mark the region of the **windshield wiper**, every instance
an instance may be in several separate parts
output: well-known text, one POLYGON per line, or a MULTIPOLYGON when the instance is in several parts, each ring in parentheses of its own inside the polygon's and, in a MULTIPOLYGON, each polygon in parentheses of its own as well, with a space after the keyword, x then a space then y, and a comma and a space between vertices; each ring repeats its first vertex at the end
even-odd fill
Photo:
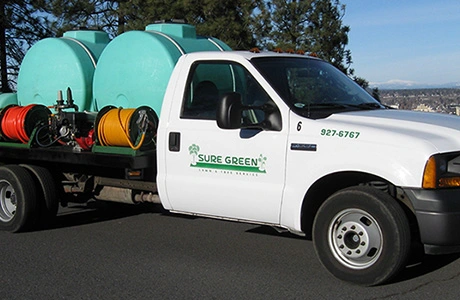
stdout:
POLYGON ((308 103, 310 104, 297 103, 293 105, 303 110, 306 117, 310 118, 314 115, 319 115, 325 117, 331 114, 335 110, 336 112, 341 111, 365 110, 382 109, 385 107, 377 103, 373 103, 371 102, 367 103, 353 104, 342 103, 332 102, 326 102, 324 103, 308 103))
POLYGON ((331 102, 333 103, 318 103, 304 104, 306 105, 302 107, 308 109, 317 108, 348 108, 353 106, 350 106, 350 105, 342 103, 335 103, 331 102))
POLYGON ((367 103, 362 103, 358 105, 353 106, 356 107, 363 109, 380 109, 385 107, 378 103, 369 102, 367 103))
MULTIPOLYGON (((385 107, 378 103, 369 102, 357 104, 337 103, 316 103, 310 104, 310 108, 316 108, 320 107, 331 108, 357 108, 361 110, 380 109, 385 107)), ((307 106, 308 105, 304 106, 307 107, 307 106)))

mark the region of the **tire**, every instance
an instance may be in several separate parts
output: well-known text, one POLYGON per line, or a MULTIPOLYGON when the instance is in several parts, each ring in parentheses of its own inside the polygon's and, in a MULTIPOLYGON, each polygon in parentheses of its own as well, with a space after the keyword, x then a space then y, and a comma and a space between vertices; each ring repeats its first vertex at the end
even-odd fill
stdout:
POLYGON ((0 166, 0 230, 4 231, 15 232, 24 231, 31 228, 35 223, 37 214, 36 209, 36 188, 32 177, 26 170, 19 166, 14 165, 0 166))
POLYGON ((24 168, 31 174, 34 179, 37 192, 38 220, 39 225, 45 225, 51 223, 54 219, 56 217, 59 206, 59 203, 57 189, 54 178, 48 169, 40 166, 30 165, 20 165, 24 168))
POLYGON ((389 280, 399 272, 405 265, 411 247, 410 227, 406 216, 401 206, 391 196, 386 193, 371 187, 358 186, 339 191, 328 198, 322 205, 318 211, 313 226, 313 239, 316 252, 323 266, 331 273, 339 279, 357 284, 368 286, 381 284, 389 280))

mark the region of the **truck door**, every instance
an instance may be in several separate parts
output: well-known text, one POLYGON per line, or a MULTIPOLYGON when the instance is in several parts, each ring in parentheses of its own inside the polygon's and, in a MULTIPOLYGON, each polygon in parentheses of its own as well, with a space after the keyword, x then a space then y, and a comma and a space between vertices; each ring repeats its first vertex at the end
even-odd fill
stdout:
POLYGON ((280 209, 285 178, 286 145, 288 128, 283 123, 287 124, 288 109, 280 110, 259 83, 243 65, 232 62, 218 62, 202 61, 194 64, 188 77, 183 100, 173 103, 166 134, 169 143, 166 152, 166 190, 169 203, 173 211, 189 212, 206 215, 279 224, 280 209), (250 128, 242 129, 221 129, 216 124, 216 105, 220 98, 229 93, 238 93, 241 97, 244 106, 251 107, 243 112, 242 121, 250 128), (280 125, 276 128, 262 130, 257 128, 266 116, 263 108, 268 105, 278 112, 280 125))

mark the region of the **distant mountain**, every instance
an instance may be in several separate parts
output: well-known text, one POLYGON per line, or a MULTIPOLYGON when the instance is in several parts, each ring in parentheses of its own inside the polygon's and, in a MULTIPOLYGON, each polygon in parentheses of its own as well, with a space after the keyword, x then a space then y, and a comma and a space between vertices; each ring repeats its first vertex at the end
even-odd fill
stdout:
POLYGON ((424 84, 412 81, 398 80, 392 80, 385 82, 370 82, 368 87, 373 88, 377 87, 383 90, 390 89, 394 90, 403 89, 416 89, 439 88, 460 88, 460 82, 456 82, 443 84, 424 84))

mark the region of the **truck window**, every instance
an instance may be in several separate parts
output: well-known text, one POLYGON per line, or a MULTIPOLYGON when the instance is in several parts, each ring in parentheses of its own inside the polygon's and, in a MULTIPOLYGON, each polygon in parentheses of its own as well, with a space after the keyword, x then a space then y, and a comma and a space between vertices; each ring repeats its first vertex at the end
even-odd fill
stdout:
POLYGON ((247 125, 256 124, 262 121, 265 116, 263 110, 257 108, 271 100, 267 93, 247 70, 241 65, 231 62, 207 62, 197 62, 193 67, 187 83, 187 88, 185 92, 181 115, 181 118, 190 119, 215 120, 217 103, 221 97, 227 93, 234 92, 241 94, 243 106, 254 107, 244 111, 243 122, 247 125))

